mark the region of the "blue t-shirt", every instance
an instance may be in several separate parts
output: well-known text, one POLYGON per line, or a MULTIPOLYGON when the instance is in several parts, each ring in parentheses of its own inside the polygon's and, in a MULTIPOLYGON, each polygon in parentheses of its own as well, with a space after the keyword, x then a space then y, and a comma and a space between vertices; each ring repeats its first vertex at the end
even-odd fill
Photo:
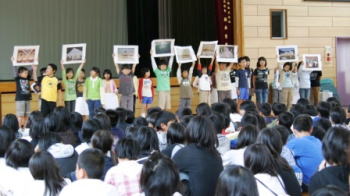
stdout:
POLYGON ((304 137, 291 139, 287 144, 287 146, 292 152, 298 166, 302 171, 303 175, 303 183, 307 185, 308 185, 312 176, 316 173, 321 162, 324 159, 322 153, 322 145, 321 141, 313 136, 306 136, 304 137))
POLYGON ((239 79, 239 83, 238 87, 241 88, 248 88, 248 83, 249 71, 245 70, 238 70, 237 69, 236 74, 239 79))

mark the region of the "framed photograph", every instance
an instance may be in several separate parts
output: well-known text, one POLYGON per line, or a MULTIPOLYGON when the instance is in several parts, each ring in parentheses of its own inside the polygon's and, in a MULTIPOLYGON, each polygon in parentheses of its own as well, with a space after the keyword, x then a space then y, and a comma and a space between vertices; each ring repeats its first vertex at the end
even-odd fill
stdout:
POLYGON ((278 62, 282 63, 287 62, 294 62, 298 61, 298 47, 295 45, 290 45, 288 46, 278 46, 276 47, 277 61, 278 62))
POLYGON ((40 62, 38 62, 39 50, 40 46, 38 45, 34 45, 32 46, 14 46, 13 57, 13 66, 35 65, 36 65, 40 62))
POLYGON ((63 45, 62 48, 62 56, 63 64, 79 64, 84 62, 85 61, 86 53, 86 43, 82 43, 80 44, 71 44, 63 45))
POLYGON ((114 48, 114 62, 117 64, 138 64, 139 62, 139 55, 138 46, 134 45, 115 45, 114 48))
POLYGON ((321 55, 319 54, 304 54, 303 57, 304 69, 307 70, 313 71, 318 70, 322 70, 322 66, 321 55))
POLYGON ((216 52, 216 57, 218 62, 222 62, 233 63, 238 62, 238 46, 234 45, 217 45, 216 52))
POLYGON ((160 39, 156 40, 153 40, 152 43, 152 55, 155 57, 162 57, 173 56, 174 54, 174 47, 175 39, 160 39))
POLYGON ((213 58, 215 55, 216 49, 218 42, 219 41, 201 41, 199 47, 197 54, 198 57, 203 58, 213 58))
POLYGON ((185 46, 183 47, 177 46, 174 47, 175 51, 175 52, 177 63, 188 63, 196 61, 197 59, 196 57, 192 46, 185 46))

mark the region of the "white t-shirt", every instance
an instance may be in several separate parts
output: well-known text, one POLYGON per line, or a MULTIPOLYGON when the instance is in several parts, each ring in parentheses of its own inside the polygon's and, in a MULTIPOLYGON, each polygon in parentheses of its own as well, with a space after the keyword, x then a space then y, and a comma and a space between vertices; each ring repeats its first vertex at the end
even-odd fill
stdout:
POLYGON ((62 189, 60 196, 76 196, 80 195, 85 196, 97 196, 95 195, 102 196, 114 196, 118 195, 116 188, 100 180, 96 179, 83 179, 73 182, 73 183, 66 186, 62 189))
POLYGON ((311 83, 310 76, 312 71, 306 71, 301 69, 300 68, 298 72, 299 82, 299 88, 307 89, 311 88, 311 83))
POLYGON ((288 194, 286 193, 284 188, 285 186, 282 180, 279 176, 272 176, 268 174, 262 173, 260 174, 255 174, 256 181, 258 188, 259 195, 266 196, 273 196, 277 195, 282 196, 287 196, 288 194), (272 192, 272 191, 275 193, 274 195, 272 192))
POLYGON ((246 149, 247 148, 240 148, 242 149, 238 149, 230 150, 224 154, 222 156, 223 165, 225 166, 228 165, 237 165, 244 166, 244 153, 246 149))
POLYGON ((79 154, 80 154, 85 150, 91 148, 86 142, 84 142, 82 143, 75 148, 75 151, 79 154))
MULTIPOLYGON (((45 181, 43 180, 34 180, 25 187, 25 190, 26 196, 45 196, 50 196, 50 192, 46 192, 48 193, 45 195, 44 195, 45 191, 45 181)), ((69 180, 65 180, 67 185, 68 184, 71 182, 69 180)))
POLYGON ((142 94, 143 97, 152 97, 152 80, 150 79, 143 79, 142 94))
POLYGON ((210 91, 211 89, 211 83, 212 85, 211 79, 207 74, 203 74, 199 79, 199 80, 198 84, 199 83, 198 87, 199 85, 199 90, 204 91, 210 91))
POLYGON ((34 180, 29 170, 29 168, 19 168, 15 169, 11 167, 2 165, 1 167, 0 165, 0 186, 3 192, 4 192, 8 195, 17 195, 21 196, 22 195, 26 195, 25 190, 22 188, 24 187, 28 184, 34 180))
POLYGON ((230 91, 232 88, 230 76, 230 71, 226 70, 224 71, 217 71, 216 76, 216 80, 217 90, 220 91, 230 91))

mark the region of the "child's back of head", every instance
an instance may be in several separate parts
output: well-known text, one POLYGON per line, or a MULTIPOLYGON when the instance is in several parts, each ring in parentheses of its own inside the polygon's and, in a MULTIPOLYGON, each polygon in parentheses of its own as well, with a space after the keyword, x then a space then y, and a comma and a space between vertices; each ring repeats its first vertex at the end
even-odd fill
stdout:
POLYGON ((95 179, 100 179, 103 174, 104 164, 104 155, 102 151, 98 149, 91 148, 84 151, 79 155, 77 163, 77 171, 78 169, 77 175, 78 173, 77 178, 80 179, 84 178, 95 179), (82 172, 86 172, 86 176, 84 175, 78 175, 82 173, 82 172))

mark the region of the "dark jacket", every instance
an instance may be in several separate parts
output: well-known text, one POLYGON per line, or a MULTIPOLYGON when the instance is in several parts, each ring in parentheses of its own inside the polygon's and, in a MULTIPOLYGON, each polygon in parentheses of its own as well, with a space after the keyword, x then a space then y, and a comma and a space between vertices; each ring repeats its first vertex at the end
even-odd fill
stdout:
POLYGON ((349 183, 348 179, 350 170, 348 167, 340 166, 331 166, 333 167, 328 167, 318 172, 313 176, 312 177, 309 186, 309 193, 311 194, 318 189, 322 188, 328 185, 333 185, 347 192, 349 191, 349 183))

